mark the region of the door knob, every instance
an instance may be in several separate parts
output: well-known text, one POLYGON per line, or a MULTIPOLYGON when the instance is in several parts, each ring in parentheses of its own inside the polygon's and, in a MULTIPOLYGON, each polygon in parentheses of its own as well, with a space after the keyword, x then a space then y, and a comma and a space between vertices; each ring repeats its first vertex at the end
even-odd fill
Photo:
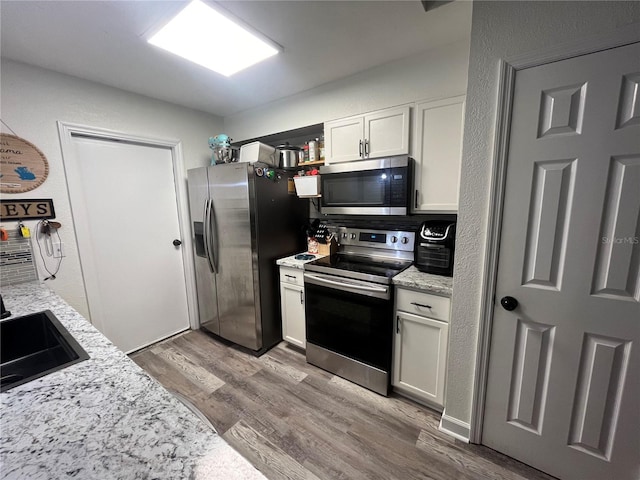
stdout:
POLYGON ((514 297, 508 296, 504 296, 500 301, 500 303, 504 309, 508 311, 512 311, 518 307, 518 301, 514 297))
POLYGON ((174 239, 172 243, 173 243, 173 245, 177 247, 181 245, 183 243, 178 239, 174 239))

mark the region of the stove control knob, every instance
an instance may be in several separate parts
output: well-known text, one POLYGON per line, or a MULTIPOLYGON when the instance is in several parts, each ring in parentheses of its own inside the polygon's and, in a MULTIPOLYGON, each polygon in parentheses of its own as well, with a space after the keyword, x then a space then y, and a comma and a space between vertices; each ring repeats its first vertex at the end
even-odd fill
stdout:
POLYGON ((348 235, 345 231, 342 235, 343 236, 341 237, 346 239, 348 235))
POLYGON ((401 239, 401 243, 403 244, 407 244, 409 241, 410 240, 406 237, 402 237, 401 239))
POLYGON ((396 236, 392 236, 390 240, 391 240, 391 243, 395 243, 399 240, 398 239, 396 236))
POLYGON ((356 239, 356 235, 355 233, 351 233, 350 236, 350 238, 354 240, 356 239))

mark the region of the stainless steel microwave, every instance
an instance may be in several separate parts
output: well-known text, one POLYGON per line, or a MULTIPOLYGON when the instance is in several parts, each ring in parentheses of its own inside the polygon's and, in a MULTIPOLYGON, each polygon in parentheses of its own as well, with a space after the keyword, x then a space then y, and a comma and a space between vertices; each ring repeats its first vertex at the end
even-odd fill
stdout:
POLYGON ((410 193, 412 189, 413 167, 413 159, 407 156, 397 156, 385 158, 342 163, 320 167, 321 181, 321 214, 386 215, 408 215, 410 206, 410 193))

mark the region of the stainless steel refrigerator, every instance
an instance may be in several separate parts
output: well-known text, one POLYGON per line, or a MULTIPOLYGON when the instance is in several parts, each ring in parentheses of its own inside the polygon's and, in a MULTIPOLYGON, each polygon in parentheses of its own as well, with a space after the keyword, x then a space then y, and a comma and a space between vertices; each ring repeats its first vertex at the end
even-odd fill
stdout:
POLYGON ((257 163, 229 163, 188 170, 188 186, 193 239, 195 247, 195 264, 200 326, 214 334, 261 354, 282 339, 278 280, 277 259, 305 250, 306 244, 303 227, 308 217, 308 203, 288 191, 288 178, 294 174, 276 169, 274 179, 256 174, 257 163))

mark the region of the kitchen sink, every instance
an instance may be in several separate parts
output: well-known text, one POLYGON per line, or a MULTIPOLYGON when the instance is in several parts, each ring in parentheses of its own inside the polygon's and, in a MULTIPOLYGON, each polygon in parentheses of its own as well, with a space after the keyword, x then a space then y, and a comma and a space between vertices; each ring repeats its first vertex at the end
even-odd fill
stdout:
POLYGON ((1 379, 0 392, 6 391, 16 386, 21 385, 79 362, 86 360, 89 356, 73 337, 63 326, 50 310, 0 321, 0 373, 1 379))

